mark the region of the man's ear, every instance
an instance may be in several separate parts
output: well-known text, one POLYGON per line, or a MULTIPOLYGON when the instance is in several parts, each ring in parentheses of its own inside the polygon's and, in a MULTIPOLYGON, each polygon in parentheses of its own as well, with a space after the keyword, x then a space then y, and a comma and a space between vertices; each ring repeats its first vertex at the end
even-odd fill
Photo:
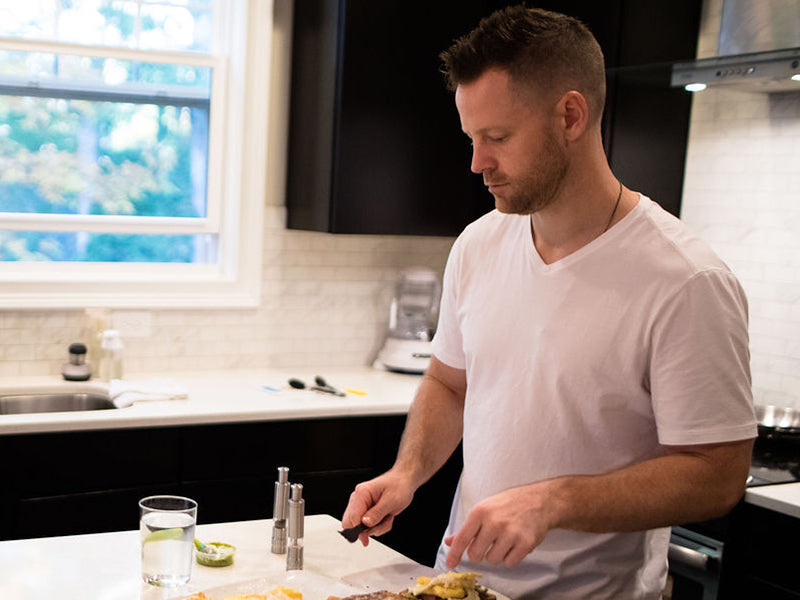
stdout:
POLYGON ((572 90, 565 93, 559 100, 557 104, 557 108, 564 136, 565 142, 573 142, 580 138, 584 133, 588 126, 590 116, 588 103, 585 98, 580 92, 572 90))

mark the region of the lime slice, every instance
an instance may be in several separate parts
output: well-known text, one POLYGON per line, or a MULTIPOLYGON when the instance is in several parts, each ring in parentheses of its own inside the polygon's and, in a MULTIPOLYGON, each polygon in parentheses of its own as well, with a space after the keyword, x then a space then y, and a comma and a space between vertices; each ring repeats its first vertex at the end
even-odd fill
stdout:
POLYGON ((180 538, 183 534, 184 530, 181 528, 168 528, 166 529, 157 530, 150 533, 144 538, 143 543, 146 543, 154 541, 160 541, 176 539, 180 538))

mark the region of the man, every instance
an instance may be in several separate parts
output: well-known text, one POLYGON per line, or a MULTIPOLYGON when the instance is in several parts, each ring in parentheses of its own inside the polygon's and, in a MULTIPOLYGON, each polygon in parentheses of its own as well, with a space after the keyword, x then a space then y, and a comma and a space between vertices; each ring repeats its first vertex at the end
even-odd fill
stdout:
POLYGON ((464 467, 436 567, 482 571, 484 584, 514 598, 659 598, 666 579, 669 525, 706 519, 726 513, 742 496, 756 430, 750 387, 746 297, 736 279, 714 253, 651 200, 622 186, 609 168, 603 150, 600 125, 605 89, 602 52, 590 32, 574 18, 515 6, 494 13, 442 55, 462 125, 473 146, 472 171, 483 175, 497 208, 466 228, 453 247, 445 272, 440 319, 433 345, 434 356, 411 408, 395 465, 386 473, 355 488, 343 518, 345 527, 361 522, 372 528, 361 539, 389 531, 394 516, 408 506, 416 489, 435 473, 463 439, 464 467))

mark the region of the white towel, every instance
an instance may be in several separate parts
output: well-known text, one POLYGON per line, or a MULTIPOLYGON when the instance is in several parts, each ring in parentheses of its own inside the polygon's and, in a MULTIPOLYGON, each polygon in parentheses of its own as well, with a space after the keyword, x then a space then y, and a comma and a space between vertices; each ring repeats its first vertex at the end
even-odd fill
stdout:
POLYGON ((109 395, 111 400, 118 409, 129 406, 135 402, 144 401, 159 401, 183 399, 188 398, 188 393, 179 383, 171 379, 153 379, 142 381, 131 381, 114 379, 110 382, 109 395))

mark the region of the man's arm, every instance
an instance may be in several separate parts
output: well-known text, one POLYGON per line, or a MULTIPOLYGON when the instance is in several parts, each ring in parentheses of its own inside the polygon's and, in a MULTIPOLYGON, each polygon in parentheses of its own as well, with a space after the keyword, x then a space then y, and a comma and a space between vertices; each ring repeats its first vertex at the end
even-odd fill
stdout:
POLYGON ((668 447, 666 456, 646 461, 601 475, 565 476, 507 490, 478 503, 470 513, 461 529, 444 542, 451 546, 446 560, 449 568, 455 568, 466 549, 469 560, 514 566, 540 544, 549 530, 557 528, 594 532, 637 531, 708 519, 727 513, 742 496, 751 459, 753 439, 722 444, 668 447))
POLYGON ((372 480, 358 484, 352 494, 342 519, 343 527, 352 527, 362 522, 371 529, 360 537, 365 546, 369 535, 380 535, 391 530, 393 518, 409 505, 416 490, 436 473, 451 455, 460 442, 463 430, 463 413, 466 390, 466 374, 464 370, 452 368, 432 356, 430 365, 420 384, 409 412, 395 463, 389 471, 372 480))

